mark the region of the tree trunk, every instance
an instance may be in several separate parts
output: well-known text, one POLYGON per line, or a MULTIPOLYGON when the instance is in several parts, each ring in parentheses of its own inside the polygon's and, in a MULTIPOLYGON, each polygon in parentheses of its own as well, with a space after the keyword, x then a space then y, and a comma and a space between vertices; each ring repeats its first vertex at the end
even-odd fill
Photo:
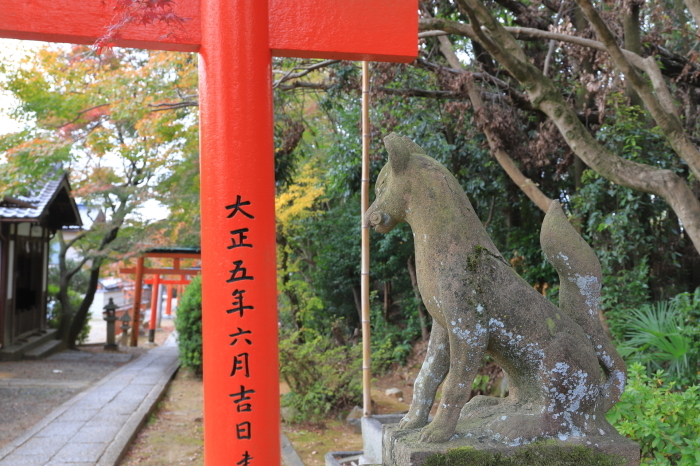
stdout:
POLYGON ((67 337, 70 326, 70 321, 74 312, 68 293, 69 285, 69 279, 67 275, 66 255, 67 247, 60 229, 57 233, 57 239, 59 243, 59 289, 57 297, 61 307, 61 314, 59 317, 58 338, 65 341, 67 337))
MULTIPOLYGON (((493 133, 488 125, 484 125, 483 131, 486 136, 493 155, 509 177, 542 211, 546 213, 549 207, 551 200, 528 178, 523 174, 512 159, 496 142, 493 133)), ((440 50, 452 68, 464 71, 455 53, 451 43, 446 36, 439 36, 440 50)), ((480 90, 477 89, 473 79, 467 79, 466 84, 468 94, 477 115, 484 107, 480 94, 480 90)))
MULTIPOLYGON (((624 48, 639 55, 641 55, 640 10, 640 6, 636 4, 632 4, 627 8, 623 8, 623 12, 622 16, 624 33, 624 48)), ((633 87, 628 82, 627 90, 631 106, 643 107, 643 101, 633 87)))
MULTIPOLYGON (((66 267, 66 255, 69 245, 63 242, 61 237, 61 249, 59 255, 59 265, 61 273, 59 296, 63 307, 64 302, 69 306, 63 308, 62 320, 71 316, 70 323, 66 332, 62 337, 69 349, 75 349, 77 338, 85 323, 89 309, 93 301, 98 284, 100 268, 104 259, 103 257, 93 257, 87 292, 75 314, 72 314, 72 308, 68 296, 68 291, 72 277, 76 274, 88 259, 84 257, 82 261, 75 269, 69 271, 66 267)), ((98 253, 104 252, 107 246, 117 238, 126 208, 126 203, 122 203, 118 209, 115 216, 121 220, 118 225, 108 229, 103 235, 97 250, 98 253)), ((98 223, 94 222, 93 227, 98 223)), ((72 240, 71 245, 76 241, 72 240)))
POLYGON ((392 303, 391 294, 391 281, 386 281, 383 286, 384 290, 384 294, 383 313, 385 321, 389 324, 389 314, 392 303))
POLYGON ((68 349, 75 349, 78 337, 86 321, 89 309, 93 301, 98 286, 100 269, 99 261, 96 261, 98 265, 93 265, 90 275, 87 292, 77 311, 72 318, 67 336, 67 343, 68 349))
POLYGON ((414 260, 414 256, 410 256, 407 262, 407 266, 413 290, 417 305, 421 330, 422 341, 429 341, 429 333, 427 325, 427 317, 418 287, 414 260))
POLYGON ((360 293, 361 291, 359 286, 353 286, 352 288, 354 300, 358 314, 358 321, 361 327, 362 319, 362 309, 361 298, 360 293))

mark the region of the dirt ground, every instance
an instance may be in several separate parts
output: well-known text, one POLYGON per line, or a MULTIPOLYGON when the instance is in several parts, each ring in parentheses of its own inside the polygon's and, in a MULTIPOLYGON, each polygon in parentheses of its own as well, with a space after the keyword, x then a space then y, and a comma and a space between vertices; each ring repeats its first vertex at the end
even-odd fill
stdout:
MULTIPOLYGON (((202 383, 186 370, 179 370, 159 406, 137 438, 120 466, 169 466, 186 465, 203 466, 202 383)), ((354 432, 344 421, 344 413, 334 413, 330 418, 319 422, 310 422, 299 424, 282 424, 282 430, 289 439, 305 466, 320 466, 325 464, 324 455, 331 451, 362 451, 362 435, 354 432)), ((425 352, 425 344, 418 344, 414 350, 414 354, 405 366, 374 380, 372 389, 373 409, 378 414, 405 412, 408 408, 413 392, 413 384, 425 352), (405 396, 403 402, 384 393, 387 388, 400 388, 405 396)))
MULTIPOLYGON (((176 375, 158 407, 138 436, 120 466, 173 466, 186 465, 203 466, 202 382, 187 371, 181 369, 176 375)), ((336 412, 335 417, 319 422, 311 422, 299 424, 283 424, 282 430, 293 445, 305 466, 319 466, 325 464, 324 455, 331 451, 355 451, 362 450, 362 437, 339 419, 336 412)), ((371 394, 378 414, 402 412, 408 409, 408 405, 384 394, 385 389, 393 387, 401 388, 408 397, 412 396, 412 387, 405 384, 401 371, 376 380, 371 394)))
POLYGON ((120 466, 156 466, 203 465, 203 430, 202 381, 186 370, 180 369, 174 378, 155 412, 138 435, 120 466))

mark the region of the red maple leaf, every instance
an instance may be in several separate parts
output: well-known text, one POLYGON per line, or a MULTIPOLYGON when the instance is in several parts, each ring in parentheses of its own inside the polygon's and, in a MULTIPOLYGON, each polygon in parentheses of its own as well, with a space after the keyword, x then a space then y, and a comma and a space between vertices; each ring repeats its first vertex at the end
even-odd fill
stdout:
MULTIPOLYGON (((98 55, 105 48, 111 48, 122 35, 122 31, 131 24, 146 26, 157 24, 165 24, 171 29, 165 36, 177 37, 176 31, 185 32, 184 24, 191 19, 180 16, 174 12, 175 0, 117 0, 113 8, 115 15, 113 21, 107 28, 106 34, 97 40, 94 46, 98 55)), ((107 0, 101 0, 105 6, 107 0)))

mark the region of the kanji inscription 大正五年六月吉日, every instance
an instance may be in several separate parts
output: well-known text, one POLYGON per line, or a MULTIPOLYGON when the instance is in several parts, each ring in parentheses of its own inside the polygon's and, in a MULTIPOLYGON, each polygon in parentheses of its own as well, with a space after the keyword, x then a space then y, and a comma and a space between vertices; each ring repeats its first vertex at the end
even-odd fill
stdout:
MULTIPOLYGON (((203 301, 205 463, 209 466, 237 465, 248 466, 268 466, 280 463, 275 240, 271 56, 411 62, 417 54, 417 0, 184 0, 174 2, 174 14, 187 19, 182 29, 171 35, 167 25, 129 25, 121 30, 116 46, 199 52, 203 301), (251 348, 243 348, 244 339, 232 340, 239 331, 244 331, 251 348)), ((0 37, 88 44, 102 36, 113 17, 115 0, 96 1, 70 0, 0 0, 0 37)))

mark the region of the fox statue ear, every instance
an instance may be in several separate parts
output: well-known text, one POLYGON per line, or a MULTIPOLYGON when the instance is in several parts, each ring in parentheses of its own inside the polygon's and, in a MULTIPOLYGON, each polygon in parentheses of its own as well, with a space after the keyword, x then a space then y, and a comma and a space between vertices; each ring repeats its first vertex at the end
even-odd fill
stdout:
POLYGON ((384 143, 389 155, 389 163, 393 172, 395 173, 399 173, 405 169, 409 162, 411 155, 415 153, 424 154, 424 152, 419 146, 409 139, 394 133, 392 133, 384 138, 384 143))

